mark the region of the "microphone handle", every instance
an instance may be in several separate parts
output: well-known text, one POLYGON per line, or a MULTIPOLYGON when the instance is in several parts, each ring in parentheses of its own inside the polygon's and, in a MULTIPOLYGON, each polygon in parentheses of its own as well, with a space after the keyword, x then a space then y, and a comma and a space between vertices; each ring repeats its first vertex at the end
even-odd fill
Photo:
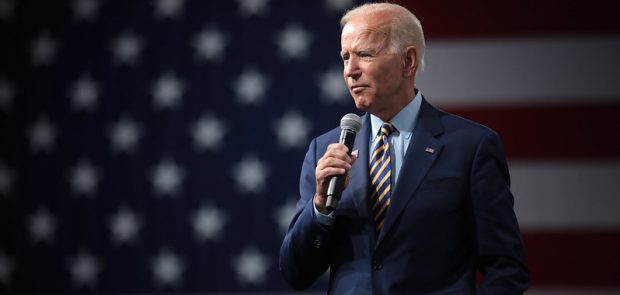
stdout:
MULTIPOLYGON (((344 189, 346 177, 346 173, 343 175, 335 175, 330 178, 327 193, 326 208, 330 211, 334 211, 337 207, 341 197, 342 192, 344 189)), ((350 157, 353 148, 356 135, 355 131, 348 129, 342 129, 341 132, 339 142, 343 144, 348 147, 348 153, 350 157)))

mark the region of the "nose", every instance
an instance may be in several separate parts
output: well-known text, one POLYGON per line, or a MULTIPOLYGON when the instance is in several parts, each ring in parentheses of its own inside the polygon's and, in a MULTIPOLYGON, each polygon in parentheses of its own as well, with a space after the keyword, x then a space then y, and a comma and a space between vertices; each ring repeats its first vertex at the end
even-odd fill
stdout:
POLYGON ((351 56, 344 64, 344 73, 345 81, 348 77, 355 79, 353 80, 357 80, 361 74, 361 70, 359 66, 359 61, 357 57, 353 56, 351 56))

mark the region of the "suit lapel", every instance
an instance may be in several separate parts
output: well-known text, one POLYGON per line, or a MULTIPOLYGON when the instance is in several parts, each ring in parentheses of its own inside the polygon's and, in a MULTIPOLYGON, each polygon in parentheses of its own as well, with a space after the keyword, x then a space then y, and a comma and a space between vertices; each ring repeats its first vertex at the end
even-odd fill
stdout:
POLYGON ((358 158, 349 172, 350 174, 348 188, 343 191, 343 198, 352 198, 354 202, 360 217, 366 218, 370 217, 367 199, 368 197, 369 178, 368 169, 368 157, 369 151, 368 151, 370 132, 370 116, 366 115, 362 117, 363 122, 361 130, 357 134, 354 146, 354 150, 358 150, 358 158))
POLYGON ((439 118, 441 113, 434 108, 423 99, 418 119, 408 148, 401 169, 398 183, 392 192, 392 200, 385 217, 385 222, 378 238, 376 246, 380 244, 384 237, 390 230, 414 194, 437 157, 440 155, 443 145, 436 137, 444 131, 439 118))

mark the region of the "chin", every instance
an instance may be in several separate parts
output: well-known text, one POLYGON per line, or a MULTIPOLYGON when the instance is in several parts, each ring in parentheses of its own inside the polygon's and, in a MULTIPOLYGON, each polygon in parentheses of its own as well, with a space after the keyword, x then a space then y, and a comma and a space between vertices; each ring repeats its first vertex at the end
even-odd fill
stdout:
POLYGON ((354 99, 355 104, 357 109, 367 112, 370 108, 367 101, 362 98, 357 98, 359 99, 354 99))

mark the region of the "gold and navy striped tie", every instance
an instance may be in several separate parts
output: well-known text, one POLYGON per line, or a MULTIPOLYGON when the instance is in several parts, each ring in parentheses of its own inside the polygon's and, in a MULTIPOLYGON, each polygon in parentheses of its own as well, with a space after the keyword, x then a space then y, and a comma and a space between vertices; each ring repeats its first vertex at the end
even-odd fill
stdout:
POLYGON ((370 189, 373 217, 376 231, 379 232, 383 225, 386 211, 391 202, 391 165, 390 146, 388 138, 395 129, 391 123, 387 122, 382 125, 379 134, 379 138, 370 158, 370 189))

